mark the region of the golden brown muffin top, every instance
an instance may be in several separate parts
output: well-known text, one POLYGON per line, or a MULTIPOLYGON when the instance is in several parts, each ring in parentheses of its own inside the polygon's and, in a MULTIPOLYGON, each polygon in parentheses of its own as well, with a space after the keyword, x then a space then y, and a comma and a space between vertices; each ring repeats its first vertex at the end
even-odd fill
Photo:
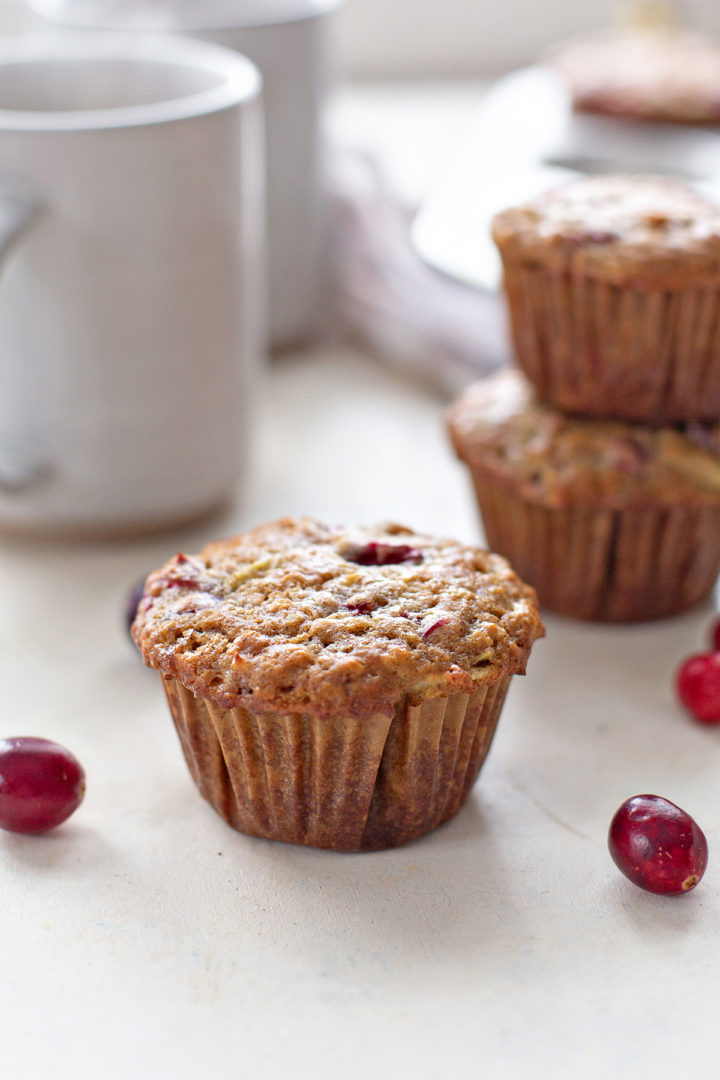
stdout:
POLYGON ((712 505, 720 507, 720 424, 691 423, 683 428, 657 428, 611 420, 586 419, 568 416, 536 400, 529 382, 516 370, 507 370, 469 387, 448 411, 449 430, 458 456, 470 466, 485 470, 526 499, 548 506, 586 505, 616 507, 635 506, 712 505))
POLYGON ((610 175, 585 177, 553 189, 522 205, 500 212, 493 221, 493 237, 504 259, 511 259, 559 272, 621 284, 630 283, 637 288, 672 287, 685 284, 720 284, 720 206, 677 179, 645 176, 610 175))
POLYGON ((253 712, 293 712, 350 715, 392 714, 401 701, 470 691, 505 674, 523 673, 532 642, 543 633, 533 590, 520 581, 503 558, 457 542, 420 535, 393 523, 368 529, 336 527, 308 518, 285 518, 233 538, 209 544, 196 556, 178 555, 149 577, 132 631, 146 664, 225 708, 241 705, 253 712))
POLYGON ((646 27, 617 31, 607 31, 564 43, 550 52, 548 60, 568 83, 574 109, 640 120, 690 124, 717 123, 720 119, 720 46, 712 39, 671 27, 646 27))

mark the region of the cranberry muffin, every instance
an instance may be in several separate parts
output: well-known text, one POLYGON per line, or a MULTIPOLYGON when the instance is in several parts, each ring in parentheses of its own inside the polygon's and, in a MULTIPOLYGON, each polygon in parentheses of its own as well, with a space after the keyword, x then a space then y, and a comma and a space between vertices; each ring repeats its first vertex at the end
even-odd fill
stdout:
POLYGON ((679 181, 659 177, 597 176, 573 181, 526 204, 502 212, 494 218, 493 235, 501 255, 516 358, 541 399, 567 411, 653 423, 668 423, 720 417, 720 207, 679 181))
POLYGON ((573 107, 576 111, 632 120, 692 125, 717 124, 720 120, 720 44, 711 38, 670 26, 646 26, 600 32, 564 43, 551 51, 546 58, 568 86, 573 107))
POLYGON ((710 594, 720 570, 720 423, 653 428, 616 421, 574 418, 538 401, 520 372, 509 370, 468 388, 448 412, 449 431, 458 456, 469 466, 489 545, 509 558, 520 574, 536 587, 541 603, 556 612, 582 619, 623 622, 667 617, 693 606, 710 594))
POLYGON ((454 542, 417 534, 398 525, 347 529, 305 518, 284 519, 207 546, 197 556, 178 555, 149 577, 132 631, 146 664, 159 670, 188 766, 202 794, 233 827, 255 836, 345 851, 373 850, 402 844, 449 820, 465 801, 489 748, 511 675, 524 672, 533 641, 543 633, 533 590, 521 582, 502 557, 454 542))

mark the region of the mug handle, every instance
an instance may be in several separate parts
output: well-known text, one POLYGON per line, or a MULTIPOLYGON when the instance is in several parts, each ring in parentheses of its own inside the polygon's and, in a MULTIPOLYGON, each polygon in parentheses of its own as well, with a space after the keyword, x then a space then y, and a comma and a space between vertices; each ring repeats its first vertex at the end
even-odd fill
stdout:
POLYGON ((0 179, 0 262, 2 262, 13 245, 36 219, 42 206, 42 200, 40 196, 22 186, 18 182, 8 181, 4 186, 0 179))
MULTIPOLYGON (((13 247, 37 219, 43 206, 42 199, 19 181, 9 178, 4 182, 0 179, 0 267, 13 247)), ((41 458, 36 449, 15 438, 4 438, 0 435, 0 493, 13 494, 26 490, 47 476, 50 470, 49 462, 41 458)))

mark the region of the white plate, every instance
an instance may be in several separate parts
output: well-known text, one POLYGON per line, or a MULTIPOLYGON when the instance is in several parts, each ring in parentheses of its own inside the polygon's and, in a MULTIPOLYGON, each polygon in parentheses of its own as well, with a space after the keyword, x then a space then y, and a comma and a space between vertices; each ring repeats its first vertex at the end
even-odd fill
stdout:
POLYGON ((500 279, 500 262, 490 236, 490 222, 495 213, 516 202, 523 201, 583 172, 623 171, 675 174, 706 183, 720 176, 720 130, 636 123, 572 114, 564 87, 550 68, 532 67, 516 72, 499 81, 484 99, 472 132, 448 171, 445 183, 427 200, 413 223, 412 238, 416 250, 429 265, 466 283, 483 289, 496 289, 500 279))

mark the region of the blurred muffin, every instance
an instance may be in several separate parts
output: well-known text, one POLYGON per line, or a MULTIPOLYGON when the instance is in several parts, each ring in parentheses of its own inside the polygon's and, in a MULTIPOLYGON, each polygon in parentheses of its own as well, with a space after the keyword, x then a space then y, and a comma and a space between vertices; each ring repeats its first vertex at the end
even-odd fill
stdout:
POLYGON ((671 26, 640 26, 621 30, 610 30, 564 43, 551 51, 546 58, 567 84, 574 110, 643 121, 688 124, 715 124, 720 122, 720 44, 710 38, 671 26))
POLYGON ((532 382, 540 398, 566 411, 655 423, 720 417, 720 207, 678 180, 644 176, 598 176, 579 179, 495 216, 492 233, 501 255, 513 339, 518 363, 532 382))
POLYGON ((344 529, 304 518, 280 520, 235 538, 208 545, 198 556, 178 555, 150 577, 132 631, 146 663, 160 672, 188 766, 202 794, 232 826, 251 835, 345 851, 370 850, 400 845, 450 819, 465 801, 489 748, 511 675, 524 672, 532 642, 543 633, 533 590, 523 584, 501 557, 448 540, 437 540, 394 525, 368 529, 344 529))
POLYGON ((449 410, 449 431, 458 455, 470 468, 489 545, 509 558, 520 574, 536 587, 541 603, 554 611, 582 619, 620 622, 658 618, 684 611, 709 595, 720 571, 720 424, 656 429, 614 421, 571 418, 536 400, 527 381, 517 371, 506 371, 468 389, 449 410))

